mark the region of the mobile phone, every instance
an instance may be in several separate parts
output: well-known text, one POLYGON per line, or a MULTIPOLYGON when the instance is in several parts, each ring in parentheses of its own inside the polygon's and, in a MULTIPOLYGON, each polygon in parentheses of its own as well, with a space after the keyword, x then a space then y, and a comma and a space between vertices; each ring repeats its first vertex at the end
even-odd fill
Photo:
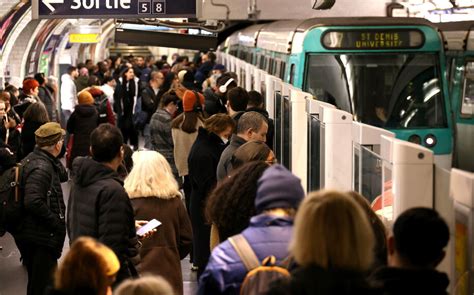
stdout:
POLYGON ((138 229, 136 233, 139 236, 143 236, 150 231, 151 231, 161 225, 161 222, 155 219, 152 219, 146 224, 138 229))

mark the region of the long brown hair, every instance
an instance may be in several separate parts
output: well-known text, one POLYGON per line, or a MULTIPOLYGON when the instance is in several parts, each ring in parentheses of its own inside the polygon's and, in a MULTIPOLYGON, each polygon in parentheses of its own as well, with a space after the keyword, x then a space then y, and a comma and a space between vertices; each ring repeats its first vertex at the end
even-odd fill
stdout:
POLYGON ((188 133, 193 133, 197 131, 198 126, 198 120, 202 122, 204 122, 205 118, 203 113, 191 111, 192 112, 185 112, 176 117, 172 122, 171 128, 180 129, 185 132, 188 133))

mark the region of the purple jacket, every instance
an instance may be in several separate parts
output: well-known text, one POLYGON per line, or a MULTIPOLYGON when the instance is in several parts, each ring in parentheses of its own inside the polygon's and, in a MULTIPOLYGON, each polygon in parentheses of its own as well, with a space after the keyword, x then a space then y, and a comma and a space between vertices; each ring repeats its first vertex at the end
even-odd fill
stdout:
MULTIPOLYGON (((239 294, 241 285, 247 273, 247 271, 240 258, 228 240, 226 240, 214 249, 210 259, 204 272, 200 277, 198 294, 239 294)), ((288 245, 291 238, 293 225, 293 218, 287 217, 279 217, 271 215, 261 214, 251 218, 249 227, 242 232, 260 261, 270 255, 276 256, 278 263, 288 257, 288 245)))

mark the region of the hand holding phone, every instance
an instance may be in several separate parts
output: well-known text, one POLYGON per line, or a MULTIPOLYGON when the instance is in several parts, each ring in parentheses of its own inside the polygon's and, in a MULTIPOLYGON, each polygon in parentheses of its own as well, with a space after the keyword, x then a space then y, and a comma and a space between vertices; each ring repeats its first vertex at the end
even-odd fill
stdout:
POLYGON ((137 229, 136 233, 137 233, 138 236, 144 236, 149 232, 161 225, 161 222, 155 219, 153 219, 141 227, 137 229))

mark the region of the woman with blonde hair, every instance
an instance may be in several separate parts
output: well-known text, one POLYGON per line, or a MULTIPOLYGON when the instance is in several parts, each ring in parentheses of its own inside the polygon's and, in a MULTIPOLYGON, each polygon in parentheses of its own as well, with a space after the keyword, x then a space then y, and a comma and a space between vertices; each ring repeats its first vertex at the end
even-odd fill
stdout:
POLYGON ((336 295, 353 294, 378 294, 377 290, 371 288, 365 278, 366 272, 370 269, 373 259, 374 235, 369 220, 360 205, 348 194, 336 191, 321 191, 311 193, 305 198, 296 215, 293 238, 290 244, 290 252, 299 267, 292 272, 289 280, 276 283, 269 294, 320 294, 327 295, 332 294, 336 295))
POLYGON ((161 277, 153 276, 147 276, 136 279, 130 279, 123 282, 115 291, 114 295, 175 295, 170 285, 166 280, 161 277))
POLYGON ((54 285, 55 289, 49 294, 82 295, 112 295, 111 286, 115 280, 115 276, 120 268, 120 264, 118 259, 112 250, 103 244, 92 238, 86 237, 81 237, 75 241, 56 272, 54 285))
POLYGON ((162 223, 150 238, 143 240, 143 244, 140 250, 141 262, 139 273, 149 273, 163 276, 173 287, 175 294, 182 294, 183 290, 180 260, 184 259, 191 250, 192 232, 190 220, 181 199, 181 195, 169 164, 160 153, 153 151, 140 151, 133 154, 133 167, 125 182, 124 187, 131 199, 136 220, 149 220, 156 219, 162 223))

